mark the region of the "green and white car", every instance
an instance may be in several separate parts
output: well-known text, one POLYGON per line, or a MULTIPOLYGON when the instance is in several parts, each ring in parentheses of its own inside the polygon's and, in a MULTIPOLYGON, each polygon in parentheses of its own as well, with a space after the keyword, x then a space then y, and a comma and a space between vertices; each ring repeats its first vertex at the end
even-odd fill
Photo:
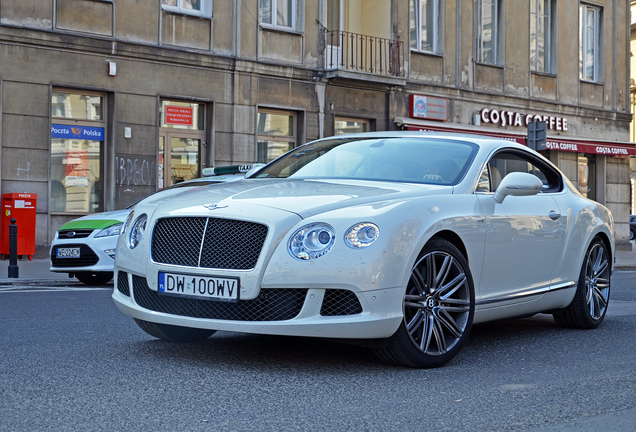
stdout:
MULTIPOLYGON (((66 273, 87 285, 101 285, 110 281, 113 275, 115 251, 121 227, 131 212, 136 203, 125 209, 89 215, 70 221, 59 228, 52 243, 50 253, 50 272, 66 273)), ((156 192, 166 197, 171 194, 177 195, 186 190, 211 184, 228 182, 242 179, 247 171, 263 166, 261 164, 245 165, 214 168, 208 168, 203 170, 204 177, 176 184, 156 192)))

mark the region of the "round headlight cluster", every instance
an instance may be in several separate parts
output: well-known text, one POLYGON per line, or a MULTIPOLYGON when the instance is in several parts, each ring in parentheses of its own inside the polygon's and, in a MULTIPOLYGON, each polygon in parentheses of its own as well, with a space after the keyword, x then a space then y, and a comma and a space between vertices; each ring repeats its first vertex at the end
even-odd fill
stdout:
POLYGON ((140 243, 146 228, 147 220, 147 214, 143 214, 137 218, 131 226, 128 235, 128 245, 130 249, 134 249, 140 243))
POLYGON ((373 244, 379 238, 379 230, 378 226, 372 223, 364 222, 366 223, 360 223, 350 228, 345 235, 345 242, 350 248, 358 249, 367 247, 373 244))
POLYGON ((289 253, 295 258, 301 260, 309 260, 321 257, 331 249, 335 241, 335 230, 330 225, 323 223, 314 223, 303 227, 297 230, 290 238, 288 245, 289 253))

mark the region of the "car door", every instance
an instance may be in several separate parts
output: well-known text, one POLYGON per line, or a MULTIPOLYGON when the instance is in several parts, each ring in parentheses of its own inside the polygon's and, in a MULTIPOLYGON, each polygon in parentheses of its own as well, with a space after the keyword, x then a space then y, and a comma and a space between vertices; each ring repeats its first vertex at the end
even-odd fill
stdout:
POLYGON ((560 176, 538 158, 533 160, 530 153, 510 150, 496 154, 492 157, 487 166, 490 185, 488 192, 477 192, 484 214, 486 229, 483 266, 480 283, 480 303, 485 304, 507 301, 526 301, 531 297, 545 293, 550 285, 556 261, 563 251, 564 224, 562 215, 553 194, 561 190, 563 186, 560 176), (496 203, 493 195, 501 178, 512 172, 526 172, 536 175, 544 182, 544 190, 538 194, 530 196, 507 196, 502 203, 496 203))

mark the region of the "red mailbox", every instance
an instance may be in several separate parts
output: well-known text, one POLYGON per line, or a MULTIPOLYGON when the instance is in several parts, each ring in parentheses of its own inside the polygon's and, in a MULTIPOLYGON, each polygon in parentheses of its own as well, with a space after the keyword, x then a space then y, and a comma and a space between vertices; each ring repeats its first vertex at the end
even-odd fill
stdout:
POLYGON ((17 255, 27 255, 30 261, 35 253, 36 210, 37 194, 25 193, 8 193, 2 195, 2 213, 0 219, 0 252, 5 260, 10 254, 9 237, 9 227, 12 218, 15 218, 18 226, 17 255))

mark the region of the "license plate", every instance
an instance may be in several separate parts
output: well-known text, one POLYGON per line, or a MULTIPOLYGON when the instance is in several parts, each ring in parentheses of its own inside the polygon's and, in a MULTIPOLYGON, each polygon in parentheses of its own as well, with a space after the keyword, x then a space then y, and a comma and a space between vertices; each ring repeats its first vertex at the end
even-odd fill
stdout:
POLYGON ((238 294, 240 282, 239 278, 212 277, 204 276, 178 274, 159 272, 159 279, 158 290, 160 294, 211 300, 217 300, 234 302, 238 301, 238 294))
POLYGON ((56 257, 59 258, 80 258, 80 248, 58 248, 56 251, 56 257))

